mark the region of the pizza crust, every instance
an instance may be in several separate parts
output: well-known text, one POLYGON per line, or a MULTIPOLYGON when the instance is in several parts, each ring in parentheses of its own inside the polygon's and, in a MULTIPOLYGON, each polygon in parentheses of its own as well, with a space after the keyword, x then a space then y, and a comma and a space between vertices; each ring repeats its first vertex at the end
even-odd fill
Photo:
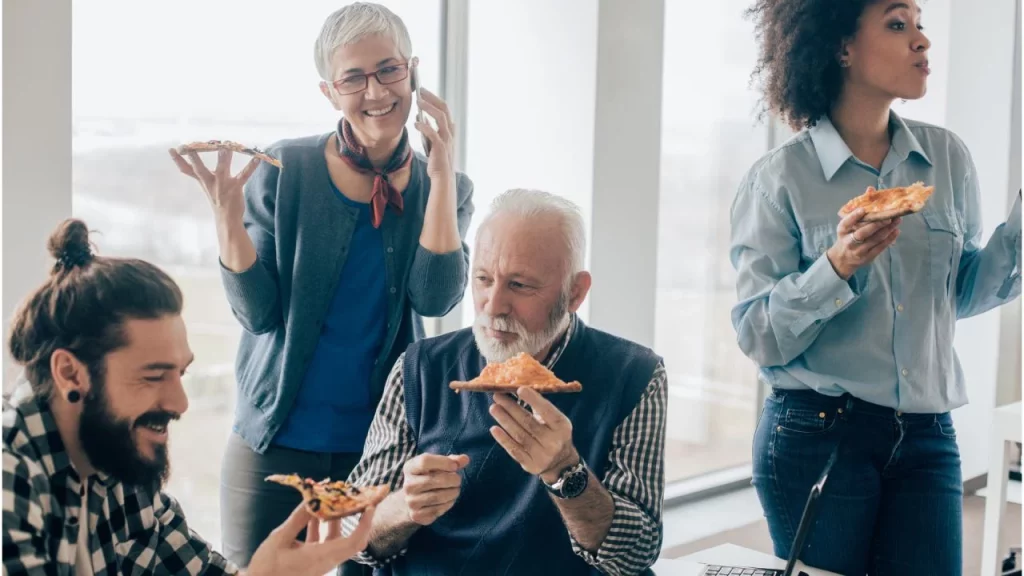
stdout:
POLYGON ((847 202, 839 211, 839 217, 845 217, 858 208, 864 208, 865 214, 861 221, 870 222, 889 220, 921 211, 934 191, 934 186, 924 186, 923 182, 918 181, 906 187, 897 187, 879 190, 869 186, 865 193, 847 202))
POLYGON ((363 512, 367 507, 379 504, 390 492, 390 486, 383 485, 360 488, 341 481, 331 481, 327 479, 319 481, 301 477, 295 474, 285 475, 278 474, 269 476, 265 480, 294 488, 300 492, 307 510, 312 515, 322 520, 333 520, 350 516, 363 512))
POLYGON ((576 381, 567 383, 556 377, 552 371, 542 365, 533 357, 523 352, 504 362, 487 365, 479 376, 467 382, 453 381, 449 386, 453 391, 502 392, 513 393, 521 387, 529 387, 542 394, 555 393, 573 393, 582 391, 582 385, 576 381))
POLYGON ((280 160, 271 156, 261 149, 254 147, 248 147, 233 141, 221 140, 210 140, 208 141, 198 141, 182 145, 178 147, 179 154, 185 154, 189 152, 196 152, 226 150, 252 156, 279 168, 283 166, 280 160))

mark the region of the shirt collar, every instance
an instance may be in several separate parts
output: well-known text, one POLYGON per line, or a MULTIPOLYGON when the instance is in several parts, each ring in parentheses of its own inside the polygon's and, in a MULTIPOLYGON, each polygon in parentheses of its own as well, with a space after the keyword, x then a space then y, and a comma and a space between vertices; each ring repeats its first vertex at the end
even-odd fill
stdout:
POLYGON ((899 156, 902 161, 906 161, 912 153, 916 154, 928 164, 932 166, 932 163, 918 140, 901 117, 894 112, 890 111, 890 126, 892 130, 891 150, 899 156))
MULTIPOLYGON (((854 155, 827 116, 824 116, 808 131, 826 180, 829 182, 842 165, 854 155)), ((916 153, 931 166, 931 162, 919 142, 910 130, 903 119, 891 110, 889 124, 892 131, 891 150, 903 161, 907 160, 911 153, 916 153)))
POLYGON ((567 347, 575 328, 577 317, 575 313, 569 315, 568 325, 564 333, 560 338, 557 344, 552 347, 552 349, 544 363, 545 367, 551 370, 560 358, 567 347))

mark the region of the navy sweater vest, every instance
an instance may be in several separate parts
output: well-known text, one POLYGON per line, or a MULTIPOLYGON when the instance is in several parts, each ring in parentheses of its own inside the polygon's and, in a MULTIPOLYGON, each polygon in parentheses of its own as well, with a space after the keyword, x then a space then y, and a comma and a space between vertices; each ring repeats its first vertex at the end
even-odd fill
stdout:
MULTIPOLYGON (((420 453, 467 454, 471 462, 463 472, 462 493, 452 509, 433 524, 418 530, 410 540, 407 553, 377 574, 456 575, 486 574, 539 576, 544 574, 577 575, 598 573, 573 552, 568 533, 559 512, 539 478, 529 475, 493 439, 488 430, 495 423, 488 411, 493 395, 481 393, 455 393, 447 387, 452 380, 468 380, 478 375, 486 364, 476 347, 471 329, 413 343, 407 350, 404 363, 404 389, 408 419, 420 453)), ((650 381, 660 358, 647 348, 587 327, 578 318, 571 339, 552 371, 564 381, 578 380, 584 385, 581 393, 547 396, 573 423, 573 443, 599 480, 604 475, 614 430, 633 410, 650 381)))

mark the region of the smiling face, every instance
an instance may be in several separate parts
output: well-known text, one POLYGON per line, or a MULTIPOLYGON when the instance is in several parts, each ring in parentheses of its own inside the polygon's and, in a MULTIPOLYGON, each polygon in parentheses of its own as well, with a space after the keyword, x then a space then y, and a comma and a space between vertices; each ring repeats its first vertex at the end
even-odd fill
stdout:
POLYGON ((93 466, 127 484, 145 485, 166 480, 169 466, 167 458, 168 423, 179 418, 189 407, 181 379, 193 357, 188 345, 184 323, 180 316, 174 315, 151 320, 127 320, 123 329, 128 344, 108 354, 105 358, 98 379, 93 381, 84 399, 79 429, 82 447, 93 466))
POLYGON ((401 135, 412 108, 413 92, 411 85, 411 75, 404 67, 411 64, 400 53, 394 42, 384 35, 373 34, 335 50, 332 59, 332 83, 321 83, 321 91, 352 125, 355 136, 365 146, 372 147, 380 144, 396 141, 401 135), (375 72, 384 79, 405 77, 392 83, 382 83, 374 76, 375 72), (341 94, 362 87, 365 83, 366 89, 350 94, 341 94))
POLYGON ((923 32, 921 21, 921 10, 915 0, 899 1, 883 0, 869 4, 862 14, 856 35, 845 44, 845 53, 842 57, 848 64, 846 71, 846 83, 891 99, 918 99, 926 93, 929 71, 927 53, 931 43, 923 32))

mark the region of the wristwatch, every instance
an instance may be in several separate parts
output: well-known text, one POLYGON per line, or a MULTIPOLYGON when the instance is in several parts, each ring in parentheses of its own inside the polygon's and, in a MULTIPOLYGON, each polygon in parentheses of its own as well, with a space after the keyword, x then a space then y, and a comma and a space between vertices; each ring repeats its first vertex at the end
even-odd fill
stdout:
POLYGON ((552 484, 548 484, 542 481, 548 490, 557 497, 563 499, 572 499, 578 497, 586 490, 589 480, 589 470, 581 456, 579 463, 564 470, 557 481, 552 484))

